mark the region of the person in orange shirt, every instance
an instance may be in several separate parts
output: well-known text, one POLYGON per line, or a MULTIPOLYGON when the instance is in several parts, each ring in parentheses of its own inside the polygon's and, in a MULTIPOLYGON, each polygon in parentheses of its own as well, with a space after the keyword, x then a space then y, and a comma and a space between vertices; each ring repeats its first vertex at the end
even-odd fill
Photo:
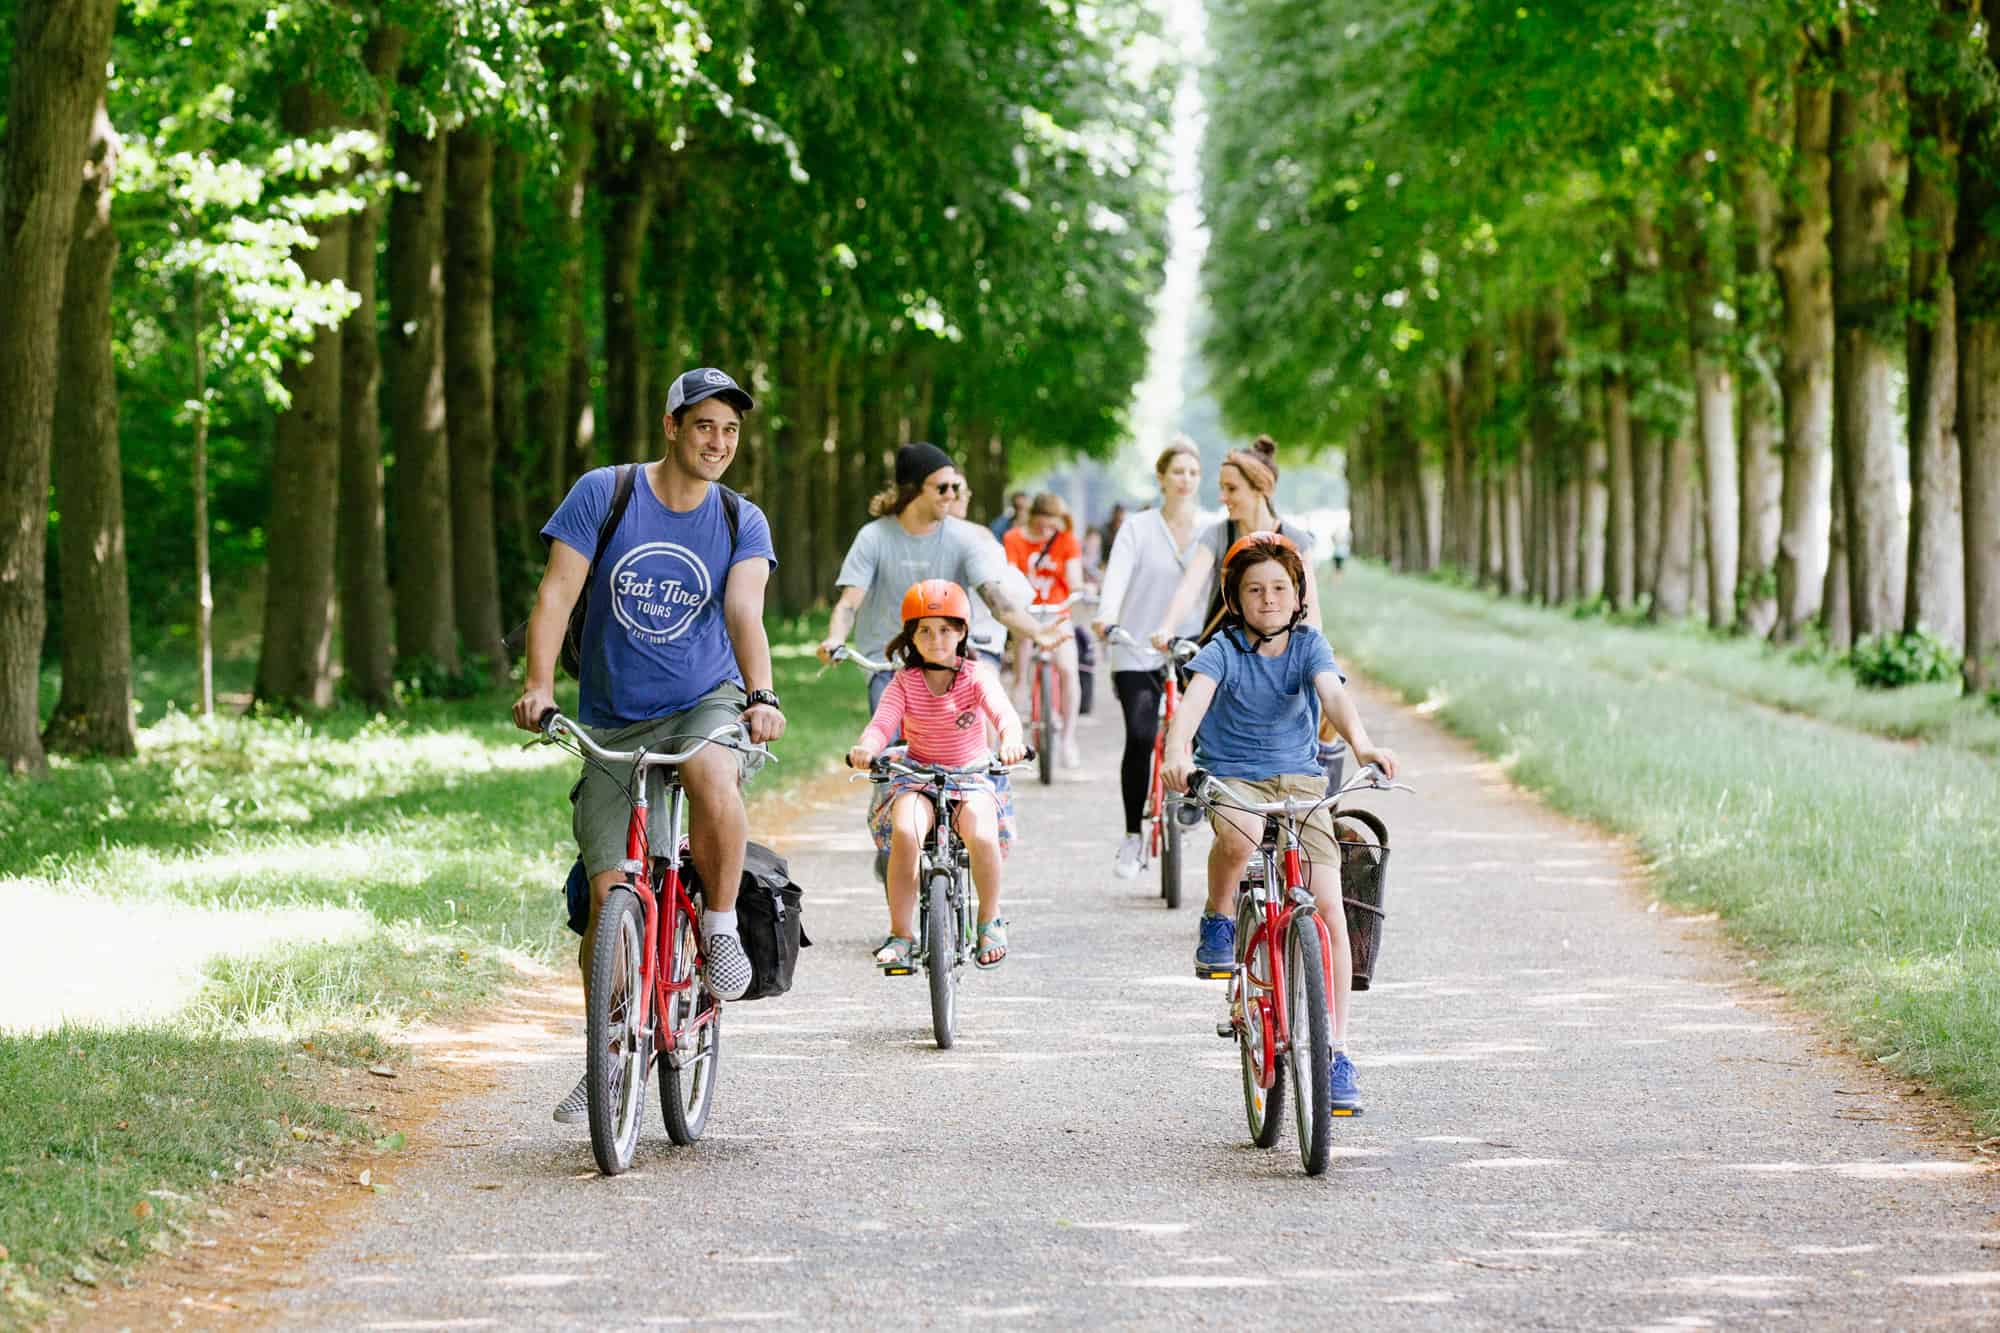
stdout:
MULTIPOLYGON (((1026 523, 1009 531, 1002 541, 1009 561, 1027 577, 1036 590, 1036 603, 1030 609, 1045 625, 1069 626, 1068 598, 1083 586, 1082 551, 1062 498, 1044 491, 1033 498, 1026 523)), ((1078 654, 1073 634, 1054 649, 1058 688, 1056 715, 1060 740, 1057 750, 1062 766, 1072 770, 1082 765, 1073 734, 1081 696, 1078 654)), ((1032 645, 1017 641, 1017 681, 1025 702, 1033 678, 1032 645)))

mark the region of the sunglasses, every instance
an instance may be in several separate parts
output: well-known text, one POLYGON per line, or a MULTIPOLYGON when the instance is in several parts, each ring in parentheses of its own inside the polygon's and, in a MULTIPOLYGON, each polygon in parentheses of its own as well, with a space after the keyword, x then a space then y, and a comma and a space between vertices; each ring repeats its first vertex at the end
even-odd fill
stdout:
POLYGON ((931 489, 941 496, 956 495, 964 488, 962 483, 955 481, 946 481, 934 485, 931 489))

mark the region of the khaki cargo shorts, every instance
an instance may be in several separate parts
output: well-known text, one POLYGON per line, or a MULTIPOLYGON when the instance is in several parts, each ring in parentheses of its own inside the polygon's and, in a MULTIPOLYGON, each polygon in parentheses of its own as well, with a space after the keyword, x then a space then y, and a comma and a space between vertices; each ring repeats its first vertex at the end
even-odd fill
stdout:
MULTIPOLYGON (((1309 775, 1287 774, 1261 780, 1228 777, 1217 779, 1246 802, 1253 803, 1286 799, 1317 800, 1325 796, 1327 787, 1325 774, 1317 773, 1309 775)), ((1303 856, 1315 867, 1333 867, 1337 874, 1342 862, 1333 826, 1331 806, 1322 806, 1297 828, 1303 856)), ((1220 837, 1225 817, 1255 846, 1261 837, 1262 818, 1235 810, 1212 810, 1209 817, 1211 826, 1220 837)))
MULTIPOLYGON (((592 876, 619 866, 625 859, 632 806, 627 791, 630 781, 630 765, 611 765, 616 781, 594 763, 586 763, 572 794, 574 835, 587 872, 592 876)), ((746 702, 745 690, 733 683, 724 683, 685 711, 619 728, 585 728, 594 740, 609 750, 630 751, 643 747, 658 751, 676 751, 687 741, 739 720, 746 702)), ((649 787, 649 840, 656 855, 668 852, 663 776, 655 772, 649 787)), ((738 755, 740 779, 747 780, 762 762, 754 756, 738 755)))

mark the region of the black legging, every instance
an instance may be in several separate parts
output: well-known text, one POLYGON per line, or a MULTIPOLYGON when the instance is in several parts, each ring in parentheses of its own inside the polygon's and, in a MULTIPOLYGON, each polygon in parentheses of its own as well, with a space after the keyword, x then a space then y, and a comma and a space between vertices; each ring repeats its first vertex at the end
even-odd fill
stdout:
POLYGON ((1148 797, 1153 748, 1158 729, 1163 680, 1158 673, 1141 670, 1121 670, 1113 673, 1113 684, 1124 714, 1125 742, 1121 765, 1121 786, 1128 834, 1138 834, 1148 797))

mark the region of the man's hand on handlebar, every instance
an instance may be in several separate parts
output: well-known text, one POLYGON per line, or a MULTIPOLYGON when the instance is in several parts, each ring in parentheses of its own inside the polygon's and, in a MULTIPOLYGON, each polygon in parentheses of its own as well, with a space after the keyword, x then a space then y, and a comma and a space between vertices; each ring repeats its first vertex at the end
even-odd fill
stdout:
POLYGON ((1053 650, 1071 636, 1071 631, 1067 625, 1042 628, 1034 637, 1034 642, 1040 647, 1053 650))
POLYGON ((740 716, 752 743, 762 745, 781 739, 786 729, 786 718, 780 710, 767 704, 760 703, 746 708, 740 716))
POLYGON ((843 646, 843 641, 829 638, 818 645, 817 654, 819 660, 823 665, 832 666, 836 660, 834 654, 836 650, 843 646))
POLYGON ((530 732, 541 732, 545 715, 556 710, 552 685, 539 686, 529 685, 513 705, 512 714, 515 724, 519 729, 530 732))

